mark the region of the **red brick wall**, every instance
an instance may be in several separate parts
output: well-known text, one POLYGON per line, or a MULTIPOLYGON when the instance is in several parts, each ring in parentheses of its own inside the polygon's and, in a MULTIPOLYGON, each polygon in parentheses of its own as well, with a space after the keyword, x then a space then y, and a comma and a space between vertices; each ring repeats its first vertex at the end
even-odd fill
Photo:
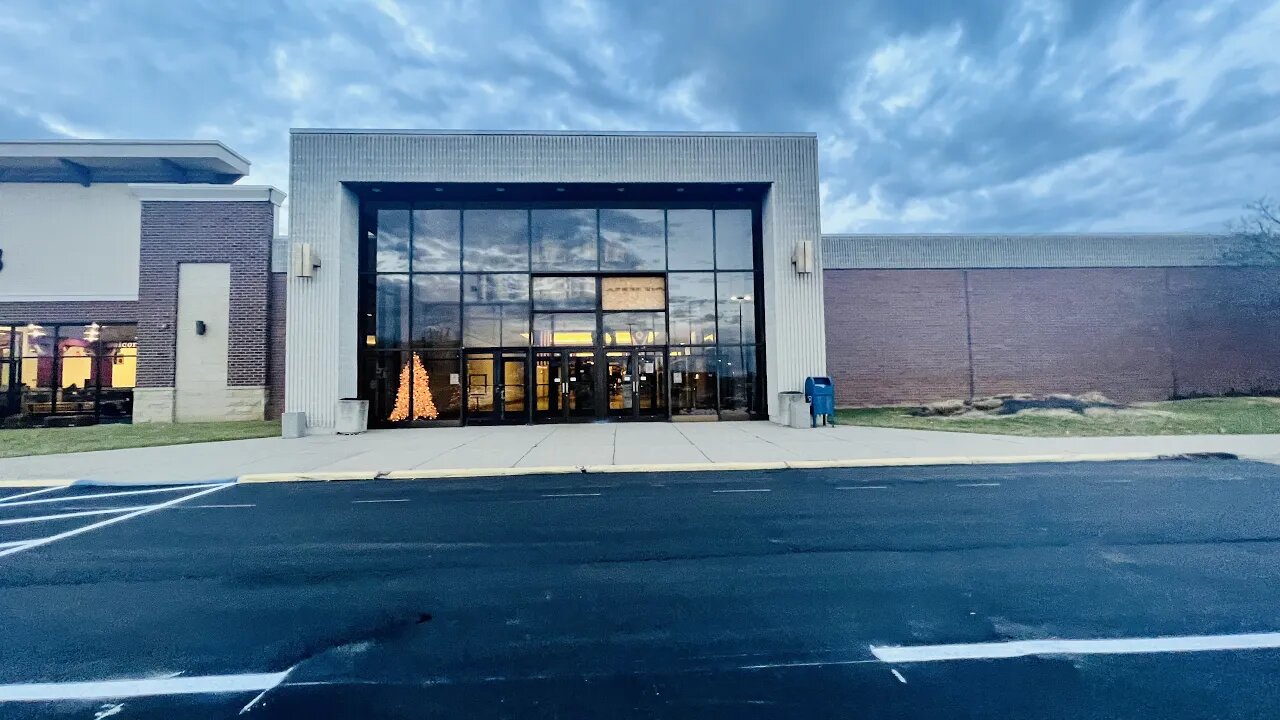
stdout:
POLYGON ((268 394, 266 412, 266 419, 278 419, 285 406, 285 357, 287 281, 287 273, 272 273, 270 288, 270 315, 268 383, 268 394))
POLYGON ((824 274, 828 372, 836 381, 837 402, 843 405, 874 405, 968 396, 969 384, 963 270, 835 270, 824 274))
POLYGON ((828 363, 841 405, 870 405, 968 397, 971 371, 975 395, 1005 392, 1082 392, 1097 389, 1119 400, 1150 400, 1182 395, 1233 392, 1274 392, 1280 390, 1280 270, 1225 268, 1079 268, 1073 269, 945 270, 832 270, 825 272, 828 363))
POLYGON ((274 206, 267 201, 185 202, 142 202, 139 300, 145 310, 139 319, 138 387, 170 387, 174 386, 178 271, 179 263, 230 263, 231 269, 228 384, 232 386, 266 386, 270 326, 270 254, 274 228, 274 206))

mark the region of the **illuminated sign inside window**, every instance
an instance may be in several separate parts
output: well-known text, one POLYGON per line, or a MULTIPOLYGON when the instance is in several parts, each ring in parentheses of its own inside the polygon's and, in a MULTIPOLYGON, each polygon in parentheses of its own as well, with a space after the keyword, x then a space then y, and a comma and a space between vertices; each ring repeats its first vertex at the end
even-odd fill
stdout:
POLYGON ((601 283, 601 306, 604 311, 623 310, 647 310, 662 311, 666 309, 666 297, 665 278, 658 276, 651 277, 603 277, 601 283))

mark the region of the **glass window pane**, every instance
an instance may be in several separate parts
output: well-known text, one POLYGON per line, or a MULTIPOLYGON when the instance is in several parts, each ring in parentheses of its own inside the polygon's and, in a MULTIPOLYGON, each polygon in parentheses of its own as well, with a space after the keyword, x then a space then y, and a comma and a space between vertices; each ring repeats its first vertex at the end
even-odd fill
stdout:
POLYGON ((414 275, 413 280, 413 325, 412 344, 416 347, 457 347, 461 340, 461 323, 459 302, 460 280, 458 275, 414 275))
POLYGON ((665 313, 643 312, 617 312, 602 314, 605 345, 658 345, 667 343, 665 327, 666 321, 665 313))
POLYGON ((529 276, 524 274, 466 274, 463 280, 464 303, 495 303, 528 302, 529 276))
POLYGON ((380 275, 376 277, 375 294, 375 347, 388 348, 400 347, 407 343, 409 336, 409 275, 380 275))
POLYGON ((616 270, 661 270, 666 268, 663 210, 625 209, 601 209, 600 213, 601 269, 616 270))
POLYGON ((58 386, 64 390, 69 402, 90 402, 94 399, 77 391, 97 385, 93 360, 94 346, 100 336, 101 326, 96 323, 86 325, 65 325, 58 328, 58 351, 60 362, 58 386))
POLYGON ((25 357, 52 357, 55 345, 54 328, 32 323, 22 326, 16 326, 15 331, 17 336, 15 342, 15 351, 18 356, 25 357))
POLYGON ((665 310, 667 303, 665 278, 661 276, 618 276, 601 278, 601 310, 665 310))
POLYGON ((595 344, 596 318, 595 313, 541 313, 534 316, 534 333, 535 344, 542 346, 589 346, 595 344))
POLYGON ((730 347, 722 346, 718 350, 718 379, 720 386, 720 419, 748 419, 755 410, 755 385, 756 375, 755 348, 751 346, 730 347))
POLYGON ((711 344, 716 342, 715 281, 714 273, 673 273, 669 274, 669 303, 671 343, 677 345, 711 344))
POLYGON ((753 257, 752 214, 751 210, 715 210, 715 221, 716 263, 718 269, 754 269, 753 257))
POLYGON ((405 272, 409 271, 410 243, 410 213, 408 209, 379 209, 376 216, 375 269, 379 272, 405 272))
POLYGON ((413 382, 414 414, 421 420, 459 420, 461 416, 461 385, 450 383, 454 375, 460 376, 460 368, 459 359, 456 354, 419 353, 414 353, 425 374, 425 384, 421 375, 415 378, 413 382))
POLYGON ((717 367, 716 352, 714 348, 685 348, 671 350, 670 359, 673 415, 716 415, 716 385, 717 367))
POLYGON ((502 345, 506 346, 527 347, 530 343, 529 320, 529 311, 527 304, 498 306, 502 314, 501 337, 502 345))
POLYGON ((688 270, 713 269, 714 259, 712 220, 712 210, 689 209, 687 210, 669 210, 667 214, 668 236, 668 258, 669 268, 673 270, 688 270))
POLYGON ((529 265, 528 222, 528 210, 504 210, 464 210, 463 220, 464 269, 479 271, 528 270, 529 265))
POLYGON ((460 264, 460 212, 456 210, 428 209, 421 209, 413 211, 413 270, 418 271, 458 271, 460 264))
POLYGON ((501 322, 502 316, 501 305, 465 305, 463 309, 464 317, 463 327, 464 331, 463 343, 465 347, 471 348, 482 347, 495 347, 501 345, 501 322))
POLYGON ((593 270, 597 268, 596 210, 592 209, 548 209, 532 211, 532 265, 534 271, 593 270))
MULTIPOLYGON (((0 359, 8 358, 12 356, 12 344, 14 337, 14 333, 12 328, 8 326, 0 326, 0 359)), ((0 373, 7 381, 7 371, 0 373)))
POLYGON ((752 343, 756 341, 755 328, 754 277, 752 273, 739 272, 729 273, 717 273, 719 325, 719 341, 726 343, 752 343))
POLYGON ((567 309, 594 310, 596 306, 596 280, 592 277, 534 277, 533 282, 533 300, 534 308, 540 310, 558 310, 567 309))

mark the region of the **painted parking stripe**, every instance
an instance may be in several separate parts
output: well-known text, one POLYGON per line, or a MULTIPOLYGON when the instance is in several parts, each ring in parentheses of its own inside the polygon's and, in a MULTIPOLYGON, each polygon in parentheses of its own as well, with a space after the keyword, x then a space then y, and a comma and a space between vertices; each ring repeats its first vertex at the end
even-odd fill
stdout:
POLYGON ((889 486, 881 485, 863 485, 861 486, 837 486, 835 490, 874 490, 887 489, 889 486))
POLYGON ((122 513, 148 508, 153 506, 135 506, 131 507, 80 511, 48 515, 6 519, 0 520, 0 526, 31 523, 72 518, 122 513))
POLYGON ((375 499, 371 500, 353 500, 351 504, 364 504, 387 503, 392 503, 409 502, 409 499, 375 499))
POLYGON ((1005 659, 1039 655, 1097 655, 1273 649, 1280 648, 1280 632, 1248 634, 1075 640, 1067 639, 1028 640, 988 643, 887 647, 871 646, 871 652, 876 658, 888 663, 925 662, 959 660, 1005 659))
POLYGON ((45 702, 75 700, 102 700, 175 695, 244 693, 270 690, 278 685, 288 673, 286 672, 211 676, 169 677, 83 682, 43 683, 0 685, 0 702, 45 702))
POLYGON ((20 546, 0 550, 0 558, 38 547, 136 517, 234 486, 236 483, 225 483, 161 503, 144 507, 138 510, 75 529, 38 539, 20 546))
POLYGON ((54 503, 125 496, 130 496, 159 493, 174 492, 212 487, 214 484, 195 484, 197 485, 169 486, 139 490, 111 492, 82 495, 73 495, 54 498, 43 498, 36 500, 28 500, 19 502, 3 503, 7 507, 54 503))
POLYGON ((17 546, 24 545, 28 543, 37 538, 30 539, 13 541, 0 542, 0 549, 17 546))
POLYGON ((67 484, 62 486, 53 486, 8 496, 0 499, 0 504, 6 503, 9 501, 41 494, 67 488, 67 484))
POLYGON ((771 492, 771 489, 767 488, 750 488, 748 489, 721 489, 711 491, 714 493, 738 493, 761 492, 771 492))
POLYGON ((955 486, 960 487, 995 487, 1000 486, 1001 483, 995 482, 990 482, 986 483, 959 483, 955 486))
POLYGON ((582 497, 597 497, 601 496, 601 493, 562 493, 560 494, 544 494, 540 497, 547 498, 559 498, 582 497))

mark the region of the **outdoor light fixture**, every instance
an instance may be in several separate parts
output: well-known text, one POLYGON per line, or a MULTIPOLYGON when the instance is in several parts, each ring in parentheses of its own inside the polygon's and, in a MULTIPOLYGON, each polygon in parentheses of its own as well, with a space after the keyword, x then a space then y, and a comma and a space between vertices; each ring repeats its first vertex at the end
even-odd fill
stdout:
POLYGON ((92 322, 86 326, 84 334, 84 340, 91 342, 95 342, 99 339, 101 326, 97 322, 92 322))
POLYGON ((195 323, 195 335, 202 336, 206 334, 207 328, 206 323, 198 319, 195 323))

